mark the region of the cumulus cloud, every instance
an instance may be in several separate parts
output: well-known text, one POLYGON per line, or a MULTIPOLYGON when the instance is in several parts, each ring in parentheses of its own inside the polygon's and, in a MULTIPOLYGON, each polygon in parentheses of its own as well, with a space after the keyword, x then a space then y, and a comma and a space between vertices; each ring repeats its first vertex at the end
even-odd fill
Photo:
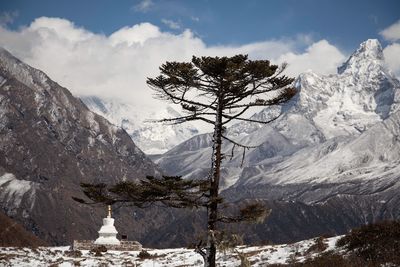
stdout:
POLYGON ((389 69, 393 71, 396 76, 400 79, 400 44, 398 43, 394 43, 389 45, 383 50, 386 64, 388 65, 389 69))
POLYGON ((179 23, 172 20, 164 19, 160 20, 163 21, 161 22, 170 28, 170 29, 177 30, 181 28, 181 27, 179 23))
POLYGON ((278 58, 278 62, 288 62, 289 64, 286 72, 290 75, 296 75, 307 70, 312 70, 320 74, 331 74, 336 72, 338 66, 346 59, 345 55, 334 46, 325 40, 321 40, 314 43, 307 48, 305 52, 301 53, 297 53, 289 52, 284 54, 278 58))
POLYGON ((152 0, 142 0, 137 4, 133 6, 133 9, 136 11, 145 13, 145 12, 149 11, 154 4, 152 0))
POLYGON ((302 36, 233 46, 208 46, 198 37, 189 30, 176 34, 161 31, 157 26, 149 23, 143 23, 120 29, 110 35, 97 34, 77 26, 70 21, 63 19, 42 17, 33 21, 29 26, 14 31, 0 26, 0 45, 25 62, 47 73, 51 78, 72 91, 75 95, 82 96, 94 95, 102 97, 115 98, 131 103, 144 109, 161 108, 165 103, 153 99, 152 92, 146 85, 146 78, 156 76, 159 72, 158 67, 166 61, 189 61, 193 55, 230 56, 240 53, 248 54, 251 59, 264 58, 270 59, 272 63, 289 62, 288 75, 295 76, 308 69, 312 69, 319 73, 325 74, 334 73, 337 67, 344 59, 343 54, 326 40, 322 40, 315 42, 308 36, 302 36))
POLYGON ((380 32, 381 36, 391 43, 392 44, 390 44, 384 48, 383 52, 385 57, 385 61, 389 68, 393 71, 396 76, 400 78, 400 42, 399 44, 400 38, 400 20, 380 32))
POLYGON ((124 27, 110 35, 108 39, 110 40, 111 46, 116 47, 114 46, 123 44, 128 47, 133 46, 136 44, 143 45, 145 41, 150 39, 159 37, 162 35, 159 28, 149 23, 142 23, 129 27, 124 27))
POLYGON ((391 41, 399 41, 400 39, 400 20, 398 21, 380 32, 380 33, 386 40, 391 41))

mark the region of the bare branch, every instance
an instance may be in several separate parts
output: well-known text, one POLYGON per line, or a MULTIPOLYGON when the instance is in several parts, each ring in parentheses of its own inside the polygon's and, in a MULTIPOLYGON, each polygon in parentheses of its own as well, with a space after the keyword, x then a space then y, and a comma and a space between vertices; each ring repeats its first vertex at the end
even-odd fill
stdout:
POLYGON ((221 137, 228 141, 234 144, 234 146, 232 148, 231 153, 230 160, 232 160, 234 155, 234 150, 235 146, 238 146, 242 148, 243 150, 242 158, 240 167, 242 168, 243 166, 245 155, 245 151, 248 149, 252 148, 256 148, 261 145, 253 146, 249 146, 238 143, 229 138, 225 137, 227 136, 223 136, 221 137))
POLYGON ((159 89, 163 89, 162 90, 165 95, 162 95, 162 97, 171 101, 175 104, 179 104, 183 102, 186 103, 212 109, 214 108, 210 106, 202 103, 186 99, 174 95, 167 90, 166 91, 165 87, 159 88, 161 87, 155 87, 155 86, 148 83, 156 92, 158 88, 159 89), (166 96, 167 98, 164 97, 166 96))
POLYGON ((222 138, 230 142, 236 146, 244 148, 256 148, 260 146, 261 145, 251 146, 245 145, 238 143, 235 141, 223 135, 222 138))
POLYGON ((231 118, 223 122, 223 126, 224 125, 237 118, 246 112, 250 107, 248 106, 249 107, 244 107, 243 110, 236 114, 232 116, 231 117, 231 118))
MULTIPOLYGON (((192 115, 184 116, 173 118, 169 118, 157 120, 147 120, 147 122, 154 123, 165 123, 168 125, 172 125, 181 124, 188 121, 200 120, 206 122, 210 124, 214 124, 214 121, 208 119, 203 117, 201 117, 196 114, 197 115, 192 115)), ((205 114, 206 115, 216 115, 212 113, 202 113, 201 115, 205 114)))
MULTIPOLYGON (((251 122, 263 124, 268 124, 278 119, 282 114, 281 112, 279 115, 267 121, 253 120, 255 119, 245 118, 235 118, 235 120, 237 120, 251 122)), ((224 114, 223 117, 230 119, 232 118, 232 116, 224 114)))

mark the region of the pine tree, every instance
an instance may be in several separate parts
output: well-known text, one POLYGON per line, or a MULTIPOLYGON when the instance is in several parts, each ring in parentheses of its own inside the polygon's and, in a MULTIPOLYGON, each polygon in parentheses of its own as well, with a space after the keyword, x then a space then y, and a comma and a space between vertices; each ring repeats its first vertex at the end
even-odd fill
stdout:
MULTIPOLYGON (((221 163, 224 157, 221 151, 223 141, 230 142, 246 151, 249 147, 243 144, 238 143, 225 135, 226 124, 236 121, 243 121, 266 124, 276 120, 279 116, 266 121, 245 118, 244 114, 251 108, 278 105, 288 101, 296 94, 296 90, 291 86, 293 79, 281 74, 286 66, 271 65, 268 60, 249 60, 247 55, 237 55, 232 57, 193 57, 191 62, 167 62, 160 67, 161 74, 154 78, 148 78, 147 83, 155 92, 156 97, 174 104, 180 105, 185 112, 183 116, 163 119, 159 122, 175 124, 198 120, 208 123, 213 126, 212 153, 211 166, 209 176, 202 180, 195 180, 164 176, 160 178, 150 177, 146 179, 133 182, 123 182, 110 187, 104 184, 82 184, 85 193, 92 201, 111 204, 116 202, 129 203, 141 207, 157 202, 161 202, 167 206, 179 208, 194 207, 207 209, 207 241, 204 247, 199 243, 196 251, 201 254, 207 267, 215 267, 217 222, 225 223, 249 221, 256 221, 266 217, 269 211, 259 203, 250 203, 240 209, 236 215, 225 216, 218 208, 223 201, 219 194, 220 173, 221 163)), ((85 202, 79 198, 75 200, 85 202)))

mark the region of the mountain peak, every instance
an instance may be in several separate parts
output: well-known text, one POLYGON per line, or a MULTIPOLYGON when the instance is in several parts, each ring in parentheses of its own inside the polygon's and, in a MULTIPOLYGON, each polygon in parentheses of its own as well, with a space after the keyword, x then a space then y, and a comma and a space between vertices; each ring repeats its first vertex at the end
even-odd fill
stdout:
POLYGON ((5 63, 6 64, 10 62, 10 60, 15 61, 17 61, 17 59, 9 52, 7 50, 0 46, 0 66, 5 67, 5 63))
POLYGON ((358 68, 360 65, 364 65, 370 62, 383 62, 384 59, 382 47, 380 43, 377 39, 368 39, 360 44, 359 48, 357 49, 343 65, 338 68, 338 73, 341 74, 348 70, 352 71, 354 68, 358 68))
POLYGON ((375 59, 383 60, 383 52, 382 47, 380 43, 377 39, 369 39, 361 43, 359 47, 353 55, 368 57, 368 58, 375 59))

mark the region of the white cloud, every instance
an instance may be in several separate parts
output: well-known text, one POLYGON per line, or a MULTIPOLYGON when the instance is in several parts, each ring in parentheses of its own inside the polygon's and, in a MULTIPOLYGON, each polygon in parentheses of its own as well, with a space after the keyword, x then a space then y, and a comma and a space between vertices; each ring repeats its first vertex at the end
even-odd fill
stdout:
POLYGON ((0 14, 0 25, 4 26, 10 24, 12 24, 17 16, 18 18, 19 13, 18 11, 14 11, 10 12, 9 11, 5 11, 0 14))
POLYGON ((28 26, 14 31, 0 26, 0 45, 27 63, 47 73, 51 78, 69 89, 76 95, 94 95, 115 98, 134 104, 144 109, 160 108, 165 104, 152 98, 152 92, 146 84, 146 78, 156 76, 159 72, 158 67, 166 61, 187 61, 191 59, 192 55, 229 56, 240 53, 249 54, 250 58, 270 59, 272 63, 289 62, 288 75, 295 76, 310 68, 322 74, 334 73, 340 62, 344 60, 343 54, 336 48, 324 40, 313 42, 311 38, 305 35, 277 40, 272 40, 241 45, 222 46, 208 46, 199 38, 195 36, 190 30, 186 30, 179 34, 163 32, 155 25, 148 23, 144 23, 122 28, 108 36, 100 34, 96 34, 77 26, 65 19, 41 17, 35 20, 28 26), (300 52, 304 47, 308 47, 304 52, 300 52))
POLYGON ((337 68, 346 58, 343 53, 338 50, 335 46, 331 45, 327 40, 321 40, 315 43, 314 43, 307 48, 305 52, 301 53, 297 53, 289 52, 284 54, 278 58, 278 62, 288 62, 289 64, 286 72, 290 75, 296 75, 309 69, 320 74, 331 74, 336 72, 337 68))
POLYGON ((176 30, 180 29, 181 27, 179 23, 172 20, 164 19, 161 20, 162 22, 163 23, 171 29, 176 30))
POLYGON ((384 48, 383 52, 385 57, 385 61, 388 66, 390 70, 392 70, 397 77, 400 78, 400 44, 398 43, 393 43, 384 48))
POLYGON ((200 18, 195 16, 192 16, 190 17, 192 21, 199 22, 200 20, 200 18))
POLYGON ((145 13, 145 12, 149 11, 152 6, 154 6, 154 2, 153 4, 152 0, 143 0, 141 1, 132 8, 136 11, 145 13))
POLYGON ((161 36, 162 34, 159 29, 159 28, 149 23, 142 23, 129 27, 124 27, 115 32, 108 37, 110 41, 112 46, 123 44, 130 46, 134 45, 136 43, 143 45, 144 42, 152 38, 156 38, 161 36))
POLYGON ((380 33, 384 38, 392 43, 385 47, 383 51, 385 57, 385 61, 390 70, 392 70, 396 76, 400 78, 400 43, 397 41, 400 41, 400 20, 399 20, 382 31, 380 33))
POLYGON ((387 28, 381 31, 380 33, 386 40, 391 41, 396 41, 400 40, 400 20, 398 21, 387 28))

